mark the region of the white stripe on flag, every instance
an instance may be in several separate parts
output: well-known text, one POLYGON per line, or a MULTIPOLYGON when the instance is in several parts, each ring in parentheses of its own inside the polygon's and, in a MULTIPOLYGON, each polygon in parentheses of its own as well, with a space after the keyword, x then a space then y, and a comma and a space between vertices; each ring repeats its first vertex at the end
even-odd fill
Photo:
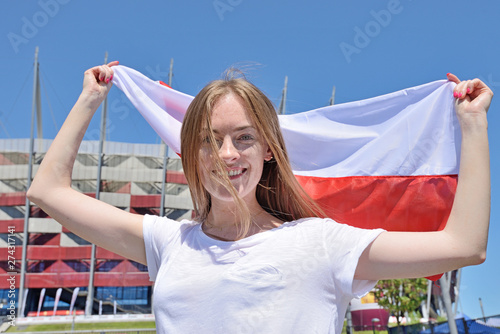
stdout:
MULTIPOLYGON (((279 115, 281 126, 295 175, 325 177, 400 175, 433 175, 456 174, 458 170, 458 160, 460 145, 460 132, 453 105, 454 101, 452 94, 453 83, 442 80, 361 101, 342 104, 291 115, 279 115)), ((125 66, 115 66, 113 83, 122 90, 152 127, 173 150, 180 154, 180 129, 184 114, 193 97, 166 87, 125 66)))

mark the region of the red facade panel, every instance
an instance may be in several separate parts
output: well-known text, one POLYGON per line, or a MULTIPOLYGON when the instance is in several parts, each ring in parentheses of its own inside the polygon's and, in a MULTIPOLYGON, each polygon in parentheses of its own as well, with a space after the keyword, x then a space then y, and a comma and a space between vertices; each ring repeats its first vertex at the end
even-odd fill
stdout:
MULTIPOLYGON (((27 258, 30 260, 70 260, 74 259, 78 260, 85 259, 90 259, 91 255, 91 246, 62 247, 57 245, 45 245, 41 246, 33 245, 28 245, 28 254, 27 258)), ((97 246, 96 253, 96 259, 120 260, 126 259, 125 258, 112 252, 97 246)), ((16 258, 22 258, 22 246, 16 246, 15 249, 16 258)))
POLYGON ((20 206, 25 205, 26 199, 26 193, 24 192, 15 192, 11 193, 0 193, 0 206, 20 206))
POLYGON ((13 165, 15 164, 2 153, 0 153, 0 165, 13 165))
POLYGON ((118 260, 124 260, 125 258, 110 251, 100 247, 97 247, 96 250, 96 258, 99 259, 118 260))
POLYGON ((24 219, 14 219, 10 220, 0 220, 0 233, 22 233, 24 230, 24 219), (13 232, 10 231, 13 230, 13 232))
POLYGON ((116 191, 114 192, 117 193, 121 193, 130 194, 131 188, 131 182, 128 182, 128 183, 116 191))
MULTIPOLYGON (((31 288, 48 288, 71 287, 83 287, 88 285, 89 277, 89 272, 85 273, 28 273, 26 276, 26 287, 31 288)), ((103 286, 149 286, 153 284, 149 280, 149 276, 147 272, 118 273, 112 272, 107 273, 95 273, 94 284, 96 287, 103 286)), ((0 289, 10 289, 10 283, 9 279, 11 276, 7 274, 0 274, 0 289)), ((14 282, 15 288, 19 288, 20 275, 15 275, 15 279, 11 281, 14 282)))
MULTIPOLYGON (((30 260, 59 260, 82 259, 86 259, 90 258, 91 252, 90 246, 67 247, 53 246, 36 246, 32 245, 28 247, 28 251, 27 258, 30 260)), ((21 251, 21 247, 20 247, 16 247, 16 255, 17 253, 17 248, 21 251)))
POLYGON ((187 181, 183 172, 177 171, 167 171, 166 176, 166 182, 171 183, 183 184, 187 184, 187 181))
POLYGON ((123 273, 111 272, 105 273, 95 273, 95 286, 149 286, 153 284, 149 280, 149 276, 147 272, 127 272, 123 273))
POLYGON ((130 204, 131 207, 138 208, 155 208, 160 207, 161 199, 161 195, 131 195, 130 204))
POLYGON ((70 287, 87 286, 89 278, 89 273, 30 273, 26 275, 26 284, 28 288, 47 288, 70 287))

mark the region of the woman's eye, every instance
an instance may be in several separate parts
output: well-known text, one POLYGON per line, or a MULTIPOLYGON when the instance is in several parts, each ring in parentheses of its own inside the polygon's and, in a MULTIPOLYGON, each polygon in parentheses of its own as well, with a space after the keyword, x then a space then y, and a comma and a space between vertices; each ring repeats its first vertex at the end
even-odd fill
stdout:
POLYGON ((249 140, 253 140, 253 136, 249 135, 242 135, 240 138, 240 140, 245 140, 243 141, 249 140))

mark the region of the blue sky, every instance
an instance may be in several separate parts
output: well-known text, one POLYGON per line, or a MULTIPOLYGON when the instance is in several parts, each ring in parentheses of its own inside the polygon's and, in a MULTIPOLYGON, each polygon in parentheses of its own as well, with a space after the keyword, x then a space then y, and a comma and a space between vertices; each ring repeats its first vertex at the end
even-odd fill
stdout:
MULTIPOLYGON (((0 72, 4 78, 0 83, 0 138, 29 138, 33 73, 32 69, 35 47, 39 45, 43 107, 43 138, 53 138, 81 91, 83 71, 103 62, 105 51, 109 52, 109 59, 137 69, 152 78, 166 81, 170 60, 174 58, 174 88, 194 96, 208 81, 218 78, 227 67, 234 64, 248 68, 248 76, 278 105, 285 76, 288 76, 288 91, 287 112, 292 113, 314 109, 328 104, 332 89, 336 85, 336 104, 371 97, 444 78, 449 71, 463 78, 479 77, 489 85, 496 94, 500 94, 500 24, 498 17, 500 2, 494 1, 369 1, 282 1, 217 0, 155 1, 94 1, 55 0, 25 1, 5 0, 0 15, 0 72)), ((478 298, 482 298, 485 315, 500 314, 500 198, 499 157, 492 153, 492 210, 488 258, 483 265, 463 269, 461 292, 461 309, 472 318, 481 316, 478 298)), ((159 138, 116 88, 109 95, 110 110, 108 140, 129 142, 160 143, 159 138)), ((489 121, 491 152, 499 152, 500 140, 500 118, 497 99, 490 108, 489 121)), ((91 125, 91 130, 99 127, 99 115, 91 125)))

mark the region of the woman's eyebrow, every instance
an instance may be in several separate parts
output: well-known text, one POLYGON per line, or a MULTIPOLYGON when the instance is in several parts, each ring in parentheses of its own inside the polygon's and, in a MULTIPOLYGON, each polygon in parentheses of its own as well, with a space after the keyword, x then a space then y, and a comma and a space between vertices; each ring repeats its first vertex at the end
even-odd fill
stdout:
MULTIPOLYGON (((249 129, 255 130, 255 127, 251 125, 245 125, 243 126, 237 127, 234 129, 234 133, 235 132, 241 131, 249 129)), ((218 133, 220 132, 215 129, 213 129, 213 133, 219 134, 218 133)), ((205 129, 201 131, 205 132, 203 131, 208 131, 207 129, 205 129)))

